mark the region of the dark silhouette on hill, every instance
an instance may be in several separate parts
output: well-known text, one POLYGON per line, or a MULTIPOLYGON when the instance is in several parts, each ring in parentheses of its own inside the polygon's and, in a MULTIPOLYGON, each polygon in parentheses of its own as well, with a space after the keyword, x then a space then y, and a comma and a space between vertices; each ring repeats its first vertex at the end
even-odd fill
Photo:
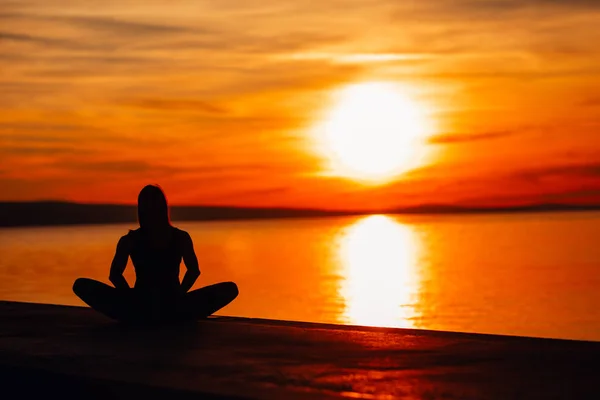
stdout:
MULTIPOLYGON (((464 214, 487 213, 544 212, 575 211, 593 211, 600 210, 600 205, 541 204, 498 208, 490 207, 469 207, 438 204, 411 207, 386 209, 345 210, 341 211, 333 210, 279 208, 253 208, 218 206, 171 206, 171 218, 176 221, 244 220, 261 219, 297 218, 374 214, 378 213, 395 214, 464 214)), ((0 226, 6 227, 13 226, 35 226, 58 225, 124 223, 134 223, 136 219, 136 207, 132 205, 100 204, 88 204, 54 201, 41 201, 39 202, 0 202, 0 226)))

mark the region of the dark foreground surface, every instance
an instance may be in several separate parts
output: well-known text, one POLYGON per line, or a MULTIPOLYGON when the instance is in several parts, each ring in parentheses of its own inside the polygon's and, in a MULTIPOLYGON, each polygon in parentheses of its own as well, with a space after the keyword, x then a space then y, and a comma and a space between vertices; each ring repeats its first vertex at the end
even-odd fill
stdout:
POLYGON ((47 398, 70 399, 154 398, 213 399, 230 398, 299 399, 306 398, 497 399, 553 399, 596 398, 600 390, 600 343, 534 339, 394 329, 363 328, 231 318, 215 318, 183 326, 157 328, 150 330, 119 326, 86 308, 5 302, 0 302, 0 376, 2 398, 47 398))

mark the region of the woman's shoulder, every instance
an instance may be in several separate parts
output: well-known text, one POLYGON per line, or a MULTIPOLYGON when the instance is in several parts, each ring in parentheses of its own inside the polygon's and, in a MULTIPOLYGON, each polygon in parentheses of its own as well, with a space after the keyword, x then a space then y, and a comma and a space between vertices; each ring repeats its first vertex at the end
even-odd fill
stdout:
POLYGON ((175 236, 177 242, 181 245, 185 245, 190 242, 191 242, 191 238, 190 234, 186 231, 178 228, 177 227, 173 227, 174 236, 175 236))
POLYGON ((124 238, 132 238, 138 236, 141 232, 141 228, 137 228, 139 229, 130 229, 127 234, 122 237, 124 238))
POLYGON ((190 236, 188 232, 179 228, 173 226, 173 231, 177 238, 189 238, 190 236))
POLYGON ((141 235, 141 228, 137 228, 139 229, 130 229, 126 234, 121 237, 120 241, 124 243, 130 243, 135 240, 135 239, 141 235))
POLYGON ((117 246, 122 249, 124 250, 131 249, 132 244, 135 240, 135 239, 139 234, 139 229, 135 229, 137 230, 129 230, 127 234, 123 235, 119 240, 117 246))

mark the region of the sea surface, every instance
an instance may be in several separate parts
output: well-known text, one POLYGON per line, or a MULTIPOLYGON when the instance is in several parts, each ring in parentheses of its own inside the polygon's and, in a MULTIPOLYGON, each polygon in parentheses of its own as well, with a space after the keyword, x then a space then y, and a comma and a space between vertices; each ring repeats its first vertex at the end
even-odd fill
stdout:
MULTIPOLYGON (((590 340, 600 341, 600 212, 475 215, 399 216, 378 215, 354 217, 221 222, 189 222, 173 223, 192 234, 202 273, 195 287, 222 281, 236 281, 241 296, 219 313, 224 315, 374 326, 398 327, 590 340)), ((135 225, 107 225, 0 229, 0 299, 75 305, 84 305, 70 290, 75 278, 84 276, 108 282, 108 271, 118 238, 135 225)), ((125 275, 132 285, 136 277, 130 262, 125 275)))

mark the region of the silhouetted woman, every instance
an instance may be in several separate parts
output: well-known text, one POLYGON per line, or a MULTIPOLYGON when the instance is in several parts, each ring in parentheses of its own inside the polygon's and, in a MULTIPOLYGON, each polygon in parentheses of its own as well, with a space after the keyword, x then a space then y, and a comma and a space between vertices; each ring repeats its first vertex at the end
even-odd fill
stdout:
POLYGON ((198 264, 191 237, 188 233, 172 226, 169 217, 169 211, 166 197, 159 186, 149 185, 143 188, 138 197, 138 217, 140 228, 136 230, 131 230, 119 240, 114 258, 111 265, 109 278, 115 287, 86 278, 78 278, 73 285, 74 293, 94 309, 114 319, 125 322, 159 323, 203 318, 219 310, 237 297, 238 289, 234 282, 221 283, 188 292, 200 275, 198 264), (134 287, 130 288, 123 274, 130 256, 137 276, 134 287), (182 281, 179 280, 180 265, 182 258, 187 269, 182 281))

